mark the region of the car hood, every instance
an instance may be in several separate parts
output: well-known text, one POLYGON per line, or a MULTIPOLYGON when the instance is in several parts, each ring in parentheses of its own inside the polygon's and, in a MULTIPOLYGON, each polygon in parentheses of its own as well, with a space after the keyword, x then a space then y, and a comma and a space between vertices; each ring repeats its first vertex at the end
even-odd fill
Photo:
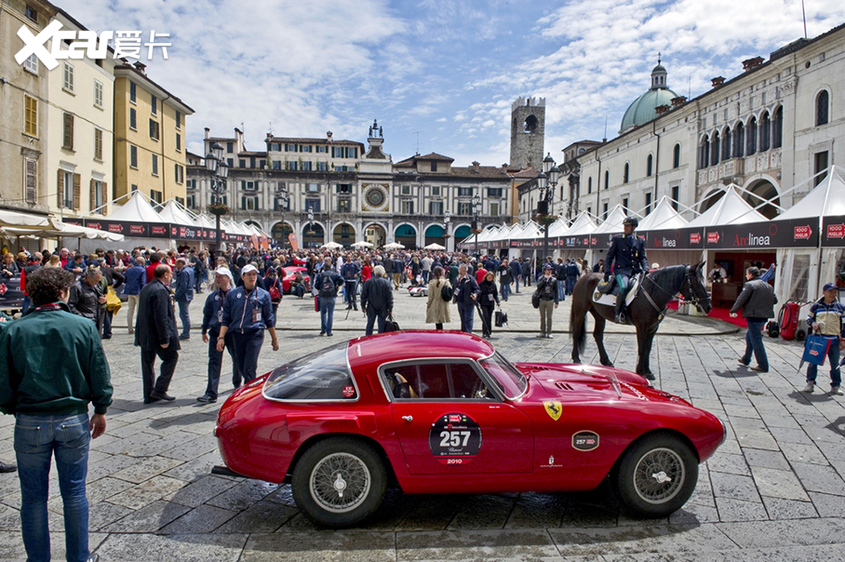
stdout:
POLYGON ((591 365, 567 364, 517 363, 516 367, 530 379, 529 390, 526 398, 530 400, 543 401, 556 399, 569 401, 582 399, 592 401, 619 400, 640 400, 664 402, 678 402, 689 404, 683 399, 652 387, 650 382, 645 378, 630 372, 618 369, 591 365))

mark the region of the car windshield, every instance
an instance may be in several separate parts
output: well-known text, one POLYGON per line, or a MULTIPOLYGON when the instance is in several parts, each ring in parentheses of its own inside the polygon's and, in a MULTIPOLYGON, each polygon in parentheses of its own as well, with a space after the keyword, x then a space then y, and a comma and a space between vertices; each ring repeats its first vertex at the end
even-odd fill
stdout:
POLYGON ((270 374, 264 386, 263 393, 266 398, 276 400, 357 400, 358 393, 347 365, 347 347, 349 343, 345 342, 300 358, 277 368, 270 374))
POLYGON ((515 399, 521 395, 527 387, 527 378, 497 351, 493 356, 479 361, 480 365, 489 373, 499 389, 508 399, 515 399))

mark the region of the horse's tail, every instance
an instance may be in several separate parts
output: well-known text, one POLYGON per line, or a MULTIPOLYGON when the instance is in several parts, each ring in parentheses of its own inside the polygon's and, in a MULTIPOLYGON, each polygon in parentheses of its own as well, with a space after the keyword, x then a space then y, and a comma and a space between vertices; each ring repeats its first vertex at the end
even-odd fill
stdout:
MULTIPOLYGON (((572 302, 570 313, 570 332, 572 336, 573 344, 572 356, 573 362, 580 362, 580 356, 584 351, 586 343, 586 315, 590 305, 589 301, 585 306, 580 303, 585 297, 581 296, 584 292, 584 285, 589 283, 584 277, 578 281, 573 289, 571 298, 572 302)), ((588 288, 586 298, 589 298, 590 292, 588 288)))

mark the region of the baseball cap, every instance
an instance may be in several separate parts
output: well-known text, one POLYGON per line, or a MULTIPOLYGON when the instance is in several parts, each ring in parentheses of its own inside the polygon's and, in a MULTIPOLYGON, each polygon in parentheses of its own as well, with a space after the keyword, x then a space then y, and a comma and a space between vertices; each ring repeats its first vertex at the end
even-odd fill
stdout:
POLYGON ((256 267, 251 264, 247 264, 243 269, 241 275, 245 275, 251 272, 256 272, 258 271, 256 267))
POLYGON ((216 270, 213 272, 217 275, 221 275, 232 276, 231 271, 227 268, 225 267, 221 267, 216 270))
POLYGON ((833 283, 828 283, 824 285, 823 290, 824 291, 833 290, 837 289, 836 285, 833 283))
POLYGON ((544 271, 545 270, 549 270, 553 269, 553 266, 551 264, 547 263, 543 266, 544 271))

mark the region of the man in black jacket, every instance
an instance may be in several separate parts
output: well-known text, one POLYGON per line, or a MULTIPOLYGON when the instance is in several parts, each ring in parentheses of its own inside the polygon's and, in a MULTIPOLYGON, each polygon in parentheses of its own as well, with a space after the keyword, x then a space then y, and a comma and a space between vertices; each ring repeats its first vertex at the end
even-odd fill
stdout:
POLYGON ((172 278, 172 272, 169 266, 161 264, 155 267, 153 281, 143 287, 139 296, 138 313, 135 332, 135 345, 141 347, 141 357, 144 403, 148 404, 160 400, 171 401, 175 399, 167 393, 179 357, 178 350, 180 349, 172 300, 168 286, 172 278), (162 360, 160 377, 156 381, 154 365, 156 355, 162 360))
POLYGON ((385 277, 385 268, 379 265, 374 268, 372 277, 365 282, 362 289, 361 301, 362 309, 367 316, 366 335, 372 335, 374 324, 378 319, 378 333, 384 333, 387 316, 391 314, 394 302, 391 283, 385 277))
POLYGON ((99 285, 102 275, 100 269, 96 267, 88 267, 80 279, 70 286, 68 304, 70 312, 89 319, 95 323, 98 333, 102 334, 101 311, 107 301, 99 285))
POLYGON ((454 293, 454 300, 457 304, 459 313, 461 320, 461 331, 472 333, 474 321, 475 308, 475 304, 480 294, 480 290, 477 281, 473 276, 468 274, 468 269, 466 264, 459 265, 459 275, 456 281, 454 293))
POLYGON ((777 302, 777 298, 771 285, 760 279, 760 270, 756 267, 749 267, 746 271, 746 281, 741 292, 730 311, 731 317, 736 317, 738 312, 741 308, 748 325, 746 336, 746 349, 744 355, 739 359, 739 363, 744 366, 748 366, 751 360, 752 350, 757 361, 757 366, 750 369, 759 372, 768 372, 769 367, 767 356, 763 342, 762 329, 768 319, 774 317, 774 306, 777 302))

